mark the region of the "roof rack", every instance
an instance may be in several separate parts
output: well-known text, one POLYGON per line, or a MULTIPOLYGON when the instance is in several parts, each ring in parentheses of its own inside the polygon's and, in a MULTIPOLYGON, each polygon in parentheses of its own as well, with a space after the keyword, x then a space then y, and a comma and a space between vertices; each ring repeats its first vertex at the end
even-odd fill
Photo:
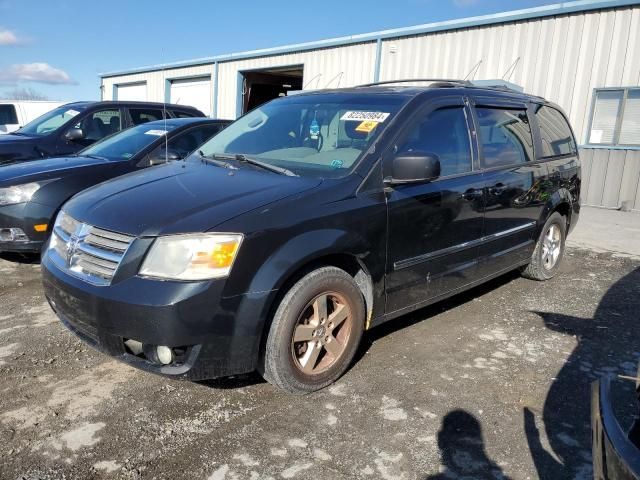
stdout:
POLYGON ((431 78, 418 78, 414 79, 404 79, 392 80, 380 81, 356 86, 355 88, 366 87, 398 83, 430 82, 440 84, 437 86, 473 86, 472 82, 465 80, 453 79, 431 78))

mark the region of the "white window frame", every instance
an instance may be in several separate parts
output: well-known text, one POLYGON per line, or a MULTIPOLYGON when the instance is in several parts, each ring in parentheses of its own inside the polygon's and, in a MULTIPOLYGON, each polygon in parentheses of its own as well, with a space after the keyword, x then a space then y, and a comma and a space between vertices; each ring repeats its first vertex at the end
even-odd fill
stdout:
POLYGON ((623 144, 619 143, 621 128, 628 96, 630 91, 635 90, 640 90, 640 86, 629 86, 627 87, 617 87, 595 88, 593 91, 591 107, 589 117, 588 128, 586 134, 586 145, 596 147, 621 147, 640 148, 640 142, 636 144, 623 144), (614 128, 613 141, 610 143, 591 143, 590 140, 594 118, 597 97, 599 92, 606 92, 617 91, 623 93, 621 103, 620 109, 617 116, 614 128))

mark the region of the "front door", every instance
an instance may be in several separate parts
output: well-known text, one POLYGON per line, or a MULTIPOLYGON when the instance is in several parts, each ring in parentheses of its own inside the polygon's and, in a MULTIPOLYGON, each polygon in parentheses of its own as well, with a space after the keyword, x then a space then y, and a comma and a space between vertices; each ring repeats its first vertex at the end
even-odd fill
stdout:
MULTIPOLYGON (((472 282, 477 276, 476 264, 483 223, 483 179, 474 162, 476 152, 471 114, 462 97, 448 97, 426 106, 414 119, 394 146, 394 152, 419 151, 437 155, 441 164, 441 176, 432 182, 392 186, 387 192, 388 210, 387 313, 418 306, 428 300, 472 282)), ((392 153, 385 160, 385 176, 391 175, 392 153)))

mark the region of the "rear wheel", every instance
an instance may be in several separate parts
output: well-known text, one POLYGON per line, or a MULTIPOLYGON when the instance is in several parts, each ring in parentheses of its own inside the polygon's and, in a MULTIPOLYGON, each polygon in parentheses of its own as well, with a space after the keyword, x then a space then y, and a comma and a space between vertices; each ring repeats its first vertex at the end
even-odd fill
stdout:
POLYGON ((543 281, 554 277, 557 273, 563 257, 565 248, 566 228, 566 221, 564 217, 555 211, 549 218, 542 229, 541 234, 536 244, 530 263, 525 268, 522 273, 524 277, 535 280, 543 281))
POLYGON ((320 389, 336 381, 346 370, 354 357, 364 329, 365 309, 362 295, 353 278, 344 271, 335 267, 323 267, 309 273, 292 286, 282 299, 275 314, 266 343, 261 372, 269 382, 291 393, 306 393, 320 389))

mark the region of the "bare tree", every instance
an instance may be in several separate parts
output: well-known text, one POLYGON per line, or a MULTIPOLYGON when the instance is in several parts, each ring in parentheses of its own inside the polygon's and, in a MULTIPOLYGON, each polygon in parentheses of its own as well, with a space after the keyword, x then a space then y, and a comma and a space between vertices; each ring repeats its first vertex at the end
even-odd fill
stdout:
POLYGON ((48 100, 47 96, 29 87, 24 87, 22 88, 15 88, 14 90, 5 92, 2 96, 7 99, 18 100, 48 100))

